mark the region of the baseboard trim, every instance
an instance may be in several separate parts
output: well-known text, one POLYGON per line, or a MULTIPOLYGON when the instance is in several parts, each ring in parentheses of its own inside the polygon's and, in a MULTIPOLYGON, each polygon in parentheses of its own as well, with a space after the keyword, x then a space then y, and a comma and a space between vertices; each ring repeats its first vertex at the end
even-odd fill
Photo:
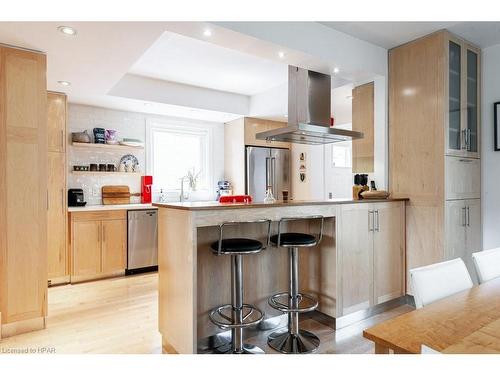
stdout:
POLYGON ((45 317, 39 317, 15 322, 4 324, 2 324, 1 329, 0 337, 3 338, 11 337, 17 335, 33 331, 45 329, 45 317))
POLYGON ((71 282, 70 275, 67 275, 63 276, 51 278, 48 281, 48 285, 49 287, 61 285, 68 284, 71 282))
POLYGON ((124 276, 125 274, 125 270, 119 270, 121 271, 117 271, 109 273, 97 275, 89 276, 71 276, 71 284, 73 284, 83 282, 94 281, 115 277, 124 276))

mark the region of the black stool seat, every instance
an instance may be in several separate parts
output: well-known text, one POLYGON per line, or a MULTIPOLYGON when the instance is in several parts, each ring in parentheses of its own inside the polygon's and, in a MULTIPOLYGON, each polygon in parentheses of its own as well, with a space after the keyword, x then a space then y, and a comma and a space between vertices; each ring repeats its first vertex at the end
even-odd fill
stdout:
MULTIPOLYGON (((253 239, 241 238, 232 238, 228 239, 222 239, 221 254, 249 254, 258 252, 263 249, 263 244, 259 241, 253 239)), ((213 244, 212 242, 211 247, 214 253, 218 253, 219 240, 215 242, 213 244)))
POLYGON ((301 233, 289 232, 291 233, 281 233, 280 240, 281 244, 278 244, 278 235, 271 236, 271 241, 274 245, 291 247, 294 246, 311 246, 316 244, 317 240, 315 236, 309 234, 301 233))

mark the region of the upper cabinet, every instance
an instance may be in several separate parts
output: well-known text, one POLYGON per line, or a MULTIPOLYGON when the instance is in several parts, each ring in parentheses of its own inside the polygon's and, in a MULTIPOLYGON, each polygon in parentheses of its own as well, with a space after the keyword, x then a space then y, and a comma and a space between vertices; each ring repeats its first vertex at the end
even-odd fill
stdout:
POLYGON ((446 102, 447 108, 446 155, 459 156, 479 158, 479 141, 480 132, 479 109, 480 55, 479 50, 466 42, 447 34, 448 35, 446 48, 447 52, 446 56, 447 64, 447 98, 446 102))
POLYGON ((48 126, 47 130, 48 134, 48 150, 54 152, 65 152, 66 146, 66 96, 67 95, 53 92, 48 92, 47 97, 47 106, 48 126))
POLYGON ((267 120, 252 118, 245 118, 244 123, 245 145, 256 146, 269 147, 286 148, 290 148, 290 143, 284 142, 261 140, 256 138, 256 134, 263 132, 280 128, 288 126, 286 123, 282 122, 267 120))
POLYGON ((370 173, 374 172, 374 82, 355 87, 352 92, 352 130, 362 132, 364 137, 352 143, 352 167, 353 173, 370 173))

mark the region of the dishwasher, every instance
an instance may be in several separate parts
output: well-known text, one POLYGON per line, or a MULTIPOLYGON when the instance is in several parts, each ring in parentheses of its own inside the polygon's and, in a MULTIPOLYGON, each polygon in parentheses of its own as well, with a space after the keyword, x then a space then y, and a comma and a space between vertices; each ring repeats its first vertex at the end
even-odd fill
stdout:
POLYGON ((158 269, 158 235, 157 210, 131 210, 127 212, 128 224, 128 237, 127 266, 126 273, 127 275, 144 272, 153 271, 158 269))

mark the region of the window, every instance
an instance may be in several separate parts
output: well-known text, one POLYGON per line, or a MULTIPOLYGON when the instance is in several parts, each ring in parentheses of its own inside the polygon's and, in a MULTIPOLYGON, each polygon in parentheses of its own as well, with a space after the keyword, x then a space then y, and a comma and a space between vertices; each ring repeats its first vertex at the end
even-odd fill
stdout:
POLYGON ((334 143, 332 149, 332 166, 339 168, 352 168, 352 142, 348 141, 350 142, 334 143))
POLYGON ((210 157, 210 142, 211 134, 209 130, 200 127, 163 124, 153 122, 148 124, 148 170, 154 177, 154 186, 156 191, 162 189, 165 191, 180 190, 181 178, 186 176, 190 171, 198 176, 196 190, 208 190, 210 182, 210 176, 212 175, 210 157))

